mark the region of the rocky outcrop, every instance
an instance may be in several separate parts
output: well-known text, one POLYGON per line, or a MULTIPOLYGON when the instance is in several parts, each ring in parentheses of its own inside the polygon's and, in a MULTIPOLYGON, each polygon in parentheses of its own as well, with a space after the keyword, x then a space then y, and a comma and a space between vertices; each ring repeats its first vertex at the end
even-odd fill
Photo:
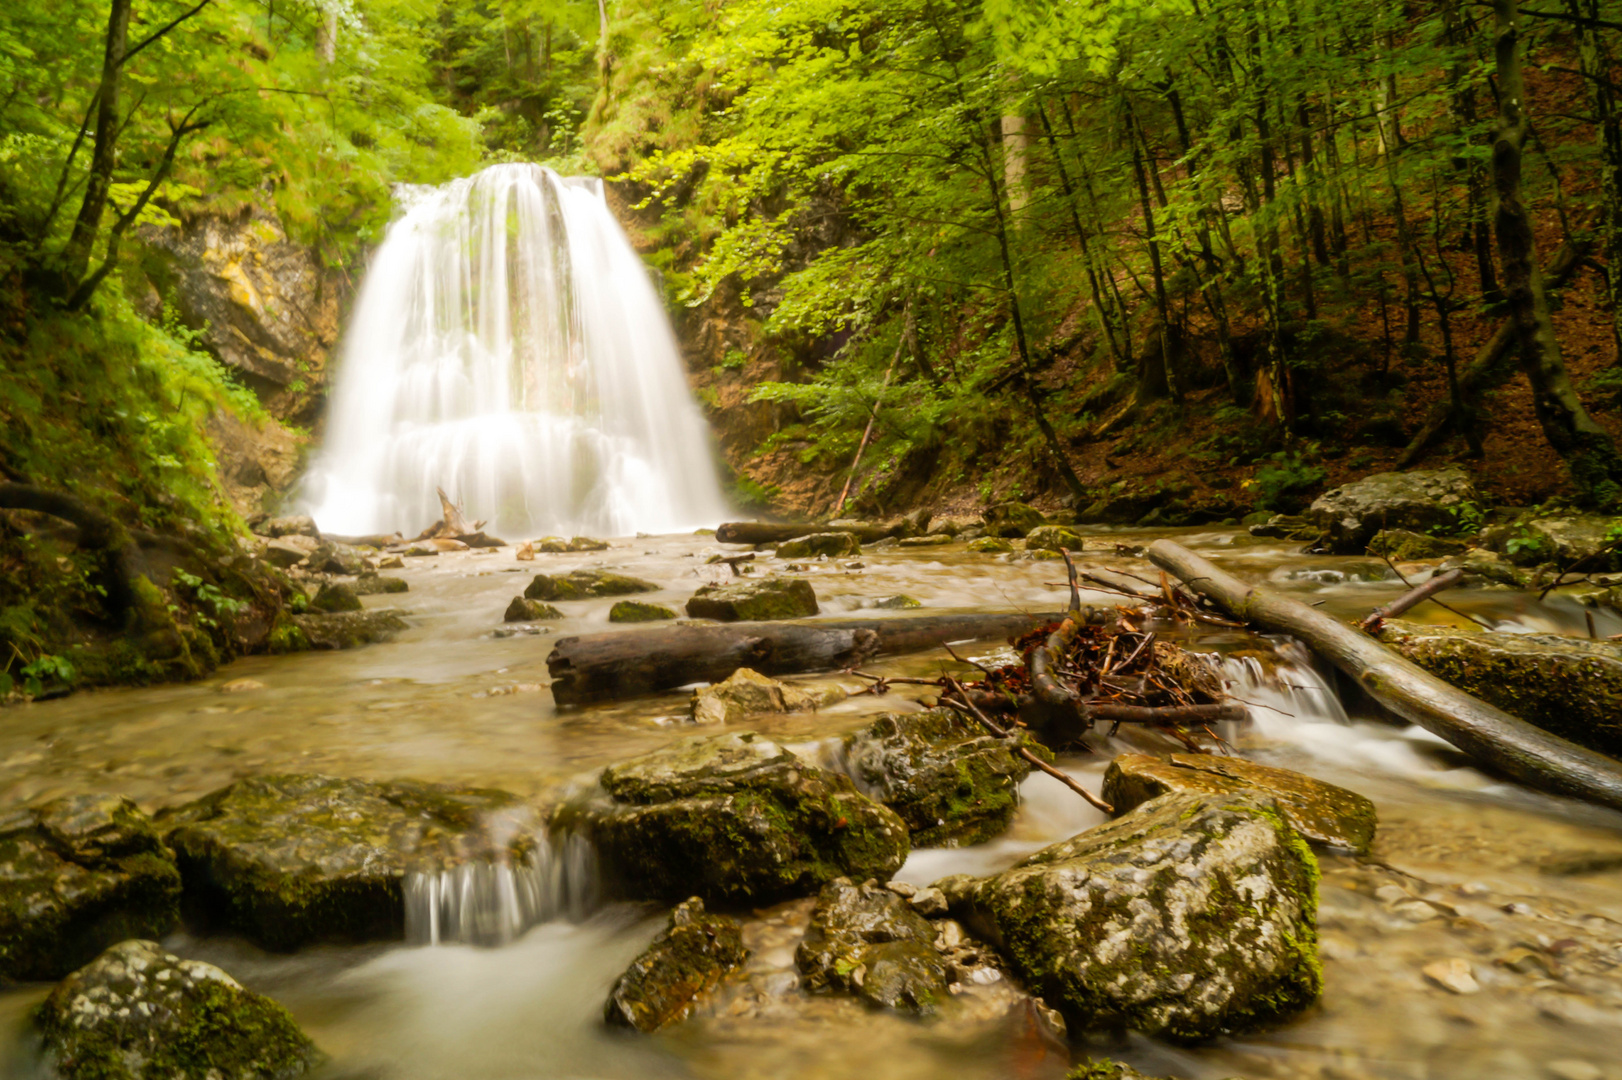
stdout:
POLYGON ((1152 799, 1173 792, 1218 795, 1247 793, 1274 798, 1289 824, 1307 840, 1366 855, 1376 832, 1377 816, 1373 803, 1359 794, 1289 770, 1259 764, 1232 755, 1174 754, 1163 757, 1128 753, 1114 759, 1106 772, 1101 797, 1123 814, 1152 799))
POLYGON ((556 833, 581 833, 594 844, 616 891, 627 898, 672 901, 695 895, 713 903, 763 904, 810 894, 837 876, 890 878, 908 852, 907 828, 893 812, 857 793, 847 777, 815 767, 770 740, 745 732, 688 738, 602 771, 598 790, 559 809, 552 822, 556 833))
POLYGON ((526 599, 545 601, 568 601, 599 597, 627 595, 658 590, 659 585, 629 576, 601 570, 575 570, 566 575, 537 574, 523 594, 526 599))
POLYGON ((1041 512, 1026 504, 1017 502, 1009 502, 989 507, 983 514, 984 529, 988 536, 1008 538, 1021 538, 1047 522, 1041 512))
POLYGON ((936 928, 895 892, 871 880, 859 886, 846 877, 827 883, 819 893, 808 930, 795 955, 804 988, 814 992, 842 991, 854 994, 871 1005, 923 1016, 935 1016, 949 996, 946 962, 935 947, 936 928))
POLYGON ((148 818, 132 802, 110 794, 61 797, 32 808, 16 808, 0 813, 0 981, 57 979, 89 961, 108 946, 131 936, 160 936, 178 922, 181 879, 172 857, 148 818))
POLYGON ((614 983, 605 1007, 605 1021, 649 1033, 685 1019, 703 996, 714 990, 723 977, 742 966, 748 956, 737 920, 706 912, 702 900, 695 897, 675 907, 667 927, 614 983))
POLYGON ((1613 756, 1622 756, 1622 644, 1554 635, 1493 632, 1391 620, 1384 623, 1379 638, 1434 675, 1526 721, 1579 744, 1613 756))
POLYGON ((242 780, 195 802, 160 815, 158 822, 176 856, 185 887, 187 914, 203 924, 238 930, 270 950, 289 950, 311 941, 391 939, 403 936, 403 881, 408 870, 441 867, 476 859, 518 861, 528 849, 530 809, 505 792, 406 782, 376 783, 314 775, 273 775, 242 780))
POLYGON ((235 509, 245 517, 270 509, 279 501, 279 496, 292 488, 299 475, 303 462, 306 438, 271 418, 244 418, 224 410, 216 410, 207 421, 206 432, 214 449, 220 477, 235 509))
POLYGON ((959 713, 946 708, 922 712, 883 715, 867 727, 847 736, 843 744, 844 762, 861 789, 896 812, 910 828, 914 847, 970 845, 990 839, 1006 830, 1019 803, 1018 788, 1032 766, 1003 742, 970 725, 959 713))
POLYGON ((1172 794, 1150 801, 1117 820, 1045 849, 1007 871, 980 879, 960 875, 938 882, 956 917, 998 947, 1016 975, 1081 1028, 1119 1022, 1153 1036, 1197 1040, 1254 1029, 1287 1017, 1314 1001, 1322 989, 1316 946, 1317 865, 1311 850, 1289 826, 1274 802, 1247 797, 1172 794))
POLYGON ((1375 534, 1384 529, 1400 529, 1418 533, 1456 531, 1464 522, 1467 508, 1479 503, 1479 497, 1465 469, 1454 466, 1442 469, 1379 473, 1332 490, 1315 500, 1304 515, 1307 521, 1326 535, 1329 548, 1339 553, 1361 553, 1375 534))
POLYGON ((34 1015, 54 1075, 66 1080, 291 1080, 306 1073, 322 1056, 285 1010, 271 1000, 247 990, 222 970, 201 961, 180 959, 149 940, 127 940, 112 947, 56 986, 34 1015))
POLYGON ((720 621, 763 621, 809 617, 818 614, 819 609, 815 593, 809 581, 797 578, 769 578, 758 581, 735 582, 724 585, 702 586, 686 604, 688 617, 714 619, 720 621))
POLYGON ((355 611, 307 614, 292 616, 291 621, 303 637, 305 647, 317 649, 347 649, 389 640, 397 633, 408 628, 399 611, 379 608, 355 611))
POLYGON ((846 693, 837 687, 819 691, 807 690, 777 681, 747 668, 740 668, 725 680, 694 691, 689 704, 689 717, 697 724, 735 723, 760 714, 811 711, 844 699, 846 693))
POLYGON ((861 554, 861 545, 857 536, 851 532, 835 531, 811 534, 786 541, 776 547, 776 553, 779 558, 812 558, 818 556, 833 558, 861 554))

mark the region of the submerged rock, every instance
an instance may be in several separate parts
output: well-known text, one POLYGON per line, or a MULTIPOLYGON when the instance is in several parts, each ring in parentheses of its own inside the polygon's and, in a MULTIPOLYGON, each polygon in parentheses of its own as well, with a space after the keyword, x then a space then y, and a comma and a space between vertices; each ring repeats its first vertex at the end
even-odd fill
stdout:
POLYGON ((329 614, 345 612, 362 611, 363 607, 354 589, 347 584, 334 582, 329 582, 322 585, 309 603, 310 609, 315 612, 329 614))
POLYGON ((1622 756, 1622 644, 1555 635, 1494 632, 1389 620, 1382 627, 1380 639, 1432 674, 1542 729, 1611 756, 1622 756))
POLYGON ((769 578, 756 581, 702 586, 685 606, 688 617, 714 619, 720 621, 764 621, 807 617, 817 615, 819 610, 814 590, 807 580, 796 578, 769 578))
POLYGON ((954 537, 943 534, 908 537, 899 540, 898 546, 905 548, 916 548, 945 545, 954 542, 954 537))
POLYGON ((521 596, 515 596, 503 614, 503 622, 526 622, 561 619, 566 616, 562 611, 551 605, 538 600, 527 599, 521 596))
POLYGON ((1329 491, 1313 502, 1304 516, 1309 523, 1327 534, 1329 547, 1337 553, 1360 554, 1377 532, 1386 529, 1400 529, 1419 533, 1454 530, 1462 524, 1467 507, 1479 503, 1479 497, 1467 472, 1457 465, 1442 469, 1379 473, 1329 491))
POLYGON ((517 860, 527 851, 529 810, 517 797, 500 791, 407 782, 376 783, 316 775, 272 775, 245 779, 158 817, 183 876, 189 917, 242 932, 268 949, 289 950, 311 941, 391 939, 403 936, 403 879, 409 868, 424 866, 439 867, 472 859, 517 860))
POLYGON ((694 897, 676 907, 666 928, 614 983, 604 1010, 606 1022, 650 1033, 686 1018, 701 998, 715 989, 723 977, 742 966, 748 956, 737 921, 729 917, 706 913, 702 899, 694 897))
POLYGON ((322 614, 309 614, 292 616, 291 621, 308 643, 308 647, 318 649, 347 649, 391 639, 395 634, 408 628, 400 612, 390 609, 368 609, 364 610, 322 614))
POLYGON ((1290 825, 1308 840, 1366 855, 1376 831, 1377 815, 1373 803, 1362 795, 1293 771, 1254 763, 1236 756, 1200 754, 1174 754, 1164 757, 1128 753, 1113 759, 1106 773, 1101 797, 1121 814, 1169 792, 1221 795, 1246 792, 1273 797, 1290 825))
POLYGON ((65 1080, 286 1080, 305 1074, 322 1056, 284 1009, 270 999, 248 991, 218 967, 198 961, 180 959, 149 940, 125 940, 63 980, 39 1007, 34 1017, 55 1074, 65 1080))
POLYGON ((915 847, 970 845, 986 841, 1006 830, 1019 803, 1018 788, 1032 766, 1002 741, 986 734, 949 708, 915 713, 882 715, 867 727, 846 737, 843 747, 846 765, 864 791, 896 812, 908 826, 915 847))
POLYGON ((779 558, 791 559, 810 558, 823 555, 833 558, 860 554, 861 546, 858 537, 850 532, 835 531, 811 534, 786 541, 777 546, 776 553, 779 558))
POLYGON ((609 622, 632 623, 677 619, 677 612, 666 606, 647 602, 629 601, 618 601, 611 607, 609 614, 609 622))
POLYGON ((949 997, 947 965, 935 947, 936 929, 898 894, 872 880, 858 886, 846 877, 827 883, 819 893, 808 930, 795 955, 805 988, 814 992, 843 991, 855 994, 872 1005, 925 1016, 934 1016, 949 997))
POLYGON ((689 716, 697 724, 734 723, 758 714, 812 711, 845 698, 845 692, 837 687, 821 691, 806 690, 777 681, 747 668, 740 668, 725 680, 694 691, 689 704, 689 716))
POLYGON ((1439 559, 1461 555, 1468 549, 1463 541, 1432 536, 1401 529, 1383 529, 1370 540, 1367 551, 1372 554, 1385 556, 1396 562, 1439 559))
POLYGON ((0 812, 0 981, 57 979, 89 961, 108 946, 131 936, 160 936, 178 923, 181 880, 172 855, 164 846, 150 820, 132 802, 114 795, 77 795, 56 799, 32 808, 18 808, 0 812))
POLYGON ((369 574, 359 577, 352 587, 357 596, 404 593, 409 591, 409 584, 402 578, 376 574, 369 574))
POLYGON ((1058 525, 1044 525, 1030 531, 1025 540, 1026 550, 1069 551, 1078 552, 1085 548, 1082 539, 1074 530, 1058 525))
POLYGON ((1010 552, 1014 550, 1013 545, 1007 540, 1000 537, 990 536, 984 536, 970 541, 967 546, 970 551, 989 554, 1010 552))
POLYGON ((576 600, 592 597, 616 596, 655 591, 659 589, 659 585, 629 576, 600 570, 575 570, 566 575, 537 574, 523 594, 526 599, 546 601, 576 600))
POLYGON ((980 879, 960 875, 939 881, 955 916, 993 943, 1030 987, 1082 1028, 1119 1022, 1150 1035, 1192 1040, 1244 1032, 1288 1017, 1318 998, 1322 981, 1316 948, 1317 864, 1310 848, 1294 833, 1273 801, 1241 796, 1170 794, 1144 804, 1121 818, 1043 850, 1003 873, 980 879))
POLYGON ((710 902, 762 904, 808 895, 839 875, 887 879, 900 867, 908 851, 907 828, 893 812, 857 793, 848 778, 816 767, 776 744, 751 732, 685 738, 651 753, 604 769, 596 795, 564 805, 553 818, 555 831, 582 833, 594 843, 619 892, 629 898, 671 901, 696 895, 710 902))
POLYGON ((986 534, 994 537, 1021 538, 1047 522, 1041 512, 1023 503, 1009 502, 992 506, 983 513, 983 520, 986 534))

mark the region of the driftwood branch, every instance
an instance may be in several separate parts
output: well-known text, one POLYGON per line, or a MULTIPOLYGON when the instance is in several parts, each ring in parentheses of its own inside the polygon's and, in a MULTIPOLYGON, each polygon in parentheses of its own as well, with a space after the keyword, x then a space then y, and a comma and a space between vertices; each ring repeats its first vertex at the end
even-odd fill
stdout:
POLYGON ((996 737, 1008 742, 1013 750, 1036 768, 1057 779, 1079 795, 1090 804, 1106 813, 1113 814, 1114 807, 1094 795, 1067 774, 1049 764, 1027 748, 1014 742, 1012 733, 993 722, 974 704, 962 685, 953 680, 947 679, 956 697, 942 697, 942 703, 971 716, 996 737))
POLYGON ((1385 606, 1376 609, 1358 623, 1359 629, 1373 633, 1387 619, 1395 618, 1428 599, 1460 582, 1464 575, 1464 570, 1456 568, 1435 576, 1418 586, 1412 588, 1385 606))
POLYGON ((1160 539, 1149 547, 1148 558, 1237 617, 1265 630, 1297 636, 1363 687, 1386 708, 1446 740, 1484 766, 1535 788, 1622 809, 1622 763, 1562 739, 1462 692, 1347 625, 1315 609, 1235 577, 1174 542, 1160 539))

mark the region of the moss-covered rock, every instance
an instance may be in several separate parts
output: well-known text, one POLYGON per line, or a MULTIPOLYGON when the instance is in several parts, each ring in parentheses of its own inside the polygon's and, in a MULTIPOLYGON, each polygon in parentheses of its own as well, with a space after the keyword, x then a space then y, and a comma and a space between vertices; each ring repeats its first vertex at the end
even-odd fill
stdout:
POLYGON ((354 589, 346 583, 329 582, 321 585, 315 596, 309 602, 309 609, 314 612, 328 614, 359 611, 364 609, 354 589))
POLYGON ((924 1016, 934 1016, 949 997, 946 963, 935 947, 936 929, 896 893, 872 881, 857 885, 847 878, 838 878, 824 886, 818 895, 809 926, 795 956, 804 987, 813 992, 852 992, 871 1005, 924 1016))
POLYGON ((1247 792, 1273 798, 1292 827, 1308 840, 1363 854, 1368 852, 1378 824, 1374 803, 1357 793, 1290 770, 1258 764, 1236 756, 1183 753, 1163 757, 1135 754, 1120 755, 1112 761, 1105 775, 1102 796, 1121 815, 1154 798, 1173 792, 1219 795, 1247 792))
POLYGON ((1128 1064, 1108 1059, 1090 1060, 1073 1068, 1066 1076, 1065 1080, 1176 1080, 1172 1077, 1152 1077, 1128 1064))
POLYGON ((570 539, 568 545, 570 552, 591 552, 608 550, 610 545, 605 541, 591 537, 575 536, 570 539))
POLYGON ((538 600, 527 599, 521 595, 512 599, 503 616, 504 622, 526 622, 561 619, 566 616, 562 611, 551 605, 538 600))
POLYGON ((359 577, 351 586, 357 596, 404 593, 409 591, 409 586, 405 579, 393 576, 374 574, 367 574, 359 577))
POLYGON ((676 907, 666 928, 615 982, 605 1007, 606 1022, 650 1033, 686 1018, 703 996, 713 991, 723 977, 742 966, 748 956, 737 921, 730 917, 706 913, 702 899, 694 897, 676 907))
POLYGON ((365 570, 364 558, 359 551, 348 545, 325 541, 307 556, 305 564, 312 572, 348 576, 357 576, 365 570))
POLYGON ((967 546, 969 551, 991 554, 1010 552, 1014 550, 1013 546, 1007 539, 993 536, 983 536, 969 542, 967 546))
POLYGON ((57 979, 88 962, 107 947, 132 936, 160 936, 178 923, 181 879, 173 859, 149 819, 132 802, 113 795, 80 795, 60 798, 32 808, 17 808, 0 813, 0 981, 57 979))
POLYGON ((629 601, 618 601, 610 608, 609 621, 619 623, 636 623, 669 620, 679 617, 677 612, 666 606, 649 602, 629 601))
POLYGON ((391 639, 397 633, 408 628, 400 612, 389 609, 364 609, 366 610, 318 614, 295 615, 291 617, 293 623, 303 635, 311 649, 347 649, 391 639))
POLYGON ((1464 569, 1466 575, 1465 582, 1471 585, 1499 585, 1511 588, 1527 588, 1531 583, 1533 575, 1529 572, 1519 568, 1504 556, 1489 549, 1478 547, 1470 547, 1461 555, 1445 558, 1439 569, 1444 571, 1456 568, 1464 569))
POLYGON ((198 961, 180 959, 148 940, 127 940, 111 948, 57 985, 35 1013, 35 1021, 55 1073, 64 1080, 287 1080, 305 1074, 322 1056, 285 1010, 271 1000, 248 991, 218 967, 198 961))
POLYGON ((1079 1028, 1119 1022, 1150 1035, 1190 1041, 1246 1031, 1287 1018, 1315 1000, 1323 987, 1316 945, 1317 864, 1310 848, 1289 826, 1274 802, 1249 797, 1170 794, 1151 801, 1117 820, 1045 849, 1007 871, 981 879, 958 875, 936 883, 948 896, 953 914, 998 947, 1017 975, 1079 1028))
POLYGON ((767 578, 762 580, 701 587, 685 606, 688 617, 714 619, 720 621, 762 621, 808 617, 818 614, 819 610, 814 590, 807 580, 795 578, 767 578))
POLYGON ((1387 528, 1423 533, 1452 530, 1461 524, 1469 508, 1479 504, 1479 497, 1467 472, 1456 465, 1437 470, 1418 470, 1375 474, 1331 490, 1314 501, 1304 516, 1309 524, 1323 531, 1332 550, 1343 553, 1361 553, 1376 533, 1387 528))
POLYGON ((1440 559, 1463 554, 1468 546, 1462 541, 1427 535, 1402 529, 1383 529, 1370 540, 1368 546, 1369 553, 1384 556, 1398 562, 1440 559))
POLYGON ((826 556, 832 558, 861 554, 860 539, 852 532, 832 531, 811 534, 786 541, 777 546, 776 553, 779 558, 798 559, 826 556))
POLYGON ((893 812, 857 793, 847 777, 820 769, 765 738, 746 732, 687 738, 646 755, 604 769, 598 791, 562 806, 552 820, 555 831, 582 833, 595 844, 615 891, 628 898, 672 901, 696 895, 712 903, 763 904, 810 894, 839 875, 887 879, 900 867, 908 851, 907 828, 893 812))
POLYGON ((1032 767, 1003 742, 973 727, 952 709, 936 709, 917 713, 887 714, 844 739, 843 750, 847 767, 863 791, 896 812, 909 827, 914 847, 970 845, 986 841, 1006 830, 1019 803, 1018 787, 1032 767))
POLYGON ((898 546, 904 548, 921 548, 946 545, 954 542, 955 537, 945 534, 935 534, 931 535, 908 537, 899 540, 898 546))
POLYGON ((526 599, 546 601, 577 600, 594 597, 615 596, 657 591, 660 587, 656 584, 622 574, 598 570, 575 570, 566 575, 537 574, 523 594, 526 599))
POLYGON ((984 527, 988 536, 1008 538, 1021 538, 1047 522, 1041 512, 1026 504, 1018 502, 1008 502, 989 507, 983 514, 984 527))
POLYGON ((1381 627, 1380 639, 1432 674, 1542 729, 1612 756, 1622 756, 1622 644, 1554 635, 1493 632, 1390 620, 1381 627))
POLYGON ((1589 572, 1604 572, 1622 569, 1622 555, 1611 549, 1614 534, 1622 531, 1622 518, 1592 515, 1562 515, 1553 517, 1529 518, 1517 522, 1495 526, 1484 531, 1481 538, 1483 545, 1502 554, 1517 566, 1534 566, 1547 561, 1565 565, 1581 561, 1581 570, 1589 572))
POLYGON ((476 859, 521 859, 530 841, 517 824, 528 820, 529 808, 507 792, 405 782, 376 783, 314 775, 273 775, 242 780, 183 807, 160 814, 158 822, 175 854, 184 881, 187 915, 202 923, 238 930, 269 949, 288 950, 314 940, 394 939, 403 936, 403 879, 408 870, 476 859), (490 836, 509 837, 494 847, 490 836))
POLYGON ((881 598, 873 602, 872 606, 879 609, 892 610, 905 610, 918 609, 924 606, 920 601, 906 594, 896 594, 888 597, 881 598))
POLYGON ((813 711, 846 698, 845 692, 837 687, 826 690, 807 690, 777 681, 747 668, 740 668, 725 680, 694 691, 689 704, 689 716, 697 724, 736 723, 758 714, 813 711))
POLYGON ((569 539, 554 536, 542 538, 533 542, 534 550, 544 553, 567 553, 571 551, 569 539))
POLYGON ((1026 550, 1069 551, 1082 551, 1084 545, 1081 537, 1074 530, 1058 525, 1044 525, 1030 531, 1025 540, 1026 550))

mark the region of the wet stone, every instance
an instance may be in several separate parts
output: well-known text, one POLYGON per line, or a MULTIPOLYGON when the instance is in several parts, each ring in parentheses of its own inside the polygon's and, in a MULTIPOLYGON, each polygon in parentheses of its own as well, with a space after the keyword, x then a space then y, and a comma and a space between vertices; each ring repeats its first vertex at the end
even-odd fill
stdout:
POLYGON ((834 531, 811 534, 784 542, 777 546, 776 553, 779 558, 792 559, 812 558, 823 555, 833 558, 860 554, 861 548, 859 538, 851 532, 834 531))
POLYGON ((181 879, 170 852, 163 845, 151 821, 132 802, 114 795, 78 795, 60 798, 32 808, 18 808, 0 813, 0 981, 57 979, 89 961, 108 946, 131 936, 160 936, 178 923, 181 879))
POLYGON ((819 893, 808 930, 797 951, 796 960, 805 988, 814 992, 840 991, 854 994, 871 1005, 924 1016, 935 1015, 949 996, 947 965, 935 947, 936 929, 899 895, 871 880, 859 886, 846 877, 829 882, 819 893))
POLYGON ((1044 550, 1055 552, 1064 551, 1082 551, 1084 545, 1081 537, 1074 530, 1058 525, 1044 525, 1030 531, 1025 540, 1026 549, 1031 551, 1044 550))
POLYGON ((1442 559, 1463 554, 1468 546, 1462 541, 1433 536, 1400 529, 1385 529, 1376 534, 1369 542, 1368 551, 1372 554, 1385 556, 1396 562, 1442 559))
POLYGON ((594 538, 582 536, 575 536, 570 539, 568 547, 571 552, 591 552, 608 550, 610 545, 605 541, 594 538))
POLYGON ((404 593, 409 591, 409 584, 402 578, 376 574, 368 574, 360 577, 353 583, 352 588, 357 596, 404 593))
POLYGON ((365 568, 364 561, 360 552, 350 546, 331 542, 323 542, 315 551, 311 552, 306 561, 307 568, 313 572, 349 576, 358 576, 365 568))
POLYGON ((1009 502, 991 506, 983 513, 983 524, 987 536, 1007 538, 1021 538, 1047 522, 1041 512, 1026 504, 1017 502, 1009 502))
POLYGON ((912 597, 904 594, 898 594, 892 596, 881 598, 875 601, 872 606, 879 609, 892 610, 906 610, 922 608, 924 604, 912 597))
POLYGON ((54 1075, 64 1080, 289 1080, 307 1073, 323 1056, 282 1007, 269 999, 246 990, 223 970, 201 961, 180 959, 150 940, 127 940, 112 947, 56 986, 34 1015, 54 1075))
POLYGON ((954 537, 944 534, 927 535, 903 538, 898 541, 898 546, 904 548, 920 548, 947 545, 954 542, 954 537))
POLYGON ((678 618, 677 612, 666 606, 647 602, 631 601, 618 601, 610 608, 609 621, 620 623, 631 623, 670 620, 678 618))
POLYGON ((724 622, 739 621, 764 621, 807 617, 817 615, 819 610, 814 590, 807 580, 796 578, 768 578, 762 580, 701 587, 685 605, 688 617, 713 619, 724 622))
POLYGON ((272 565, 285 570, 301 564, 310 552, 304 547, 283 539, 275 539, 267 543, 262 550, 262 557, 272 565))
POLYGON ((346 583, 329 582, 322 585, 309 603, 310 610, 325 614, 360 611, 364 609, 354 589, 346 583))
POLYGON ((346 649, 391 639, 397 633, 408 628, 400 612, 390 609, 371 609, 325 614, 309 614, 292 616, 291 621, 303 634, 312 649, 346 649))
POLYGON ((967 543, 968 550, 979 553, 991 554, 1012 552, 1014 549, 1012 544, 1007 540, 1000 537, 990 536, 984 536, 967 543))
POLYGON ((1384 529, 1400 529, 1418 533, 1456 529, 1466 506, 1479 503, 1479 497, 1467 472, 1456 465, 1442 469, 1378 473, 1329 491, 1314 501, 1304 516, 1309 524, 1326 533, 1332 551, 1352 554, 1361 553, 1375 534, 1384 529))
POLYGON ((575 600, 593 597, 616 596, 656 591, 661 587, 656 584, 622 574, 596 570, 575 570, 566 575, 537 574, 523 594, 526 599, 546 601, 575 600))
POLYGON ((701 999, 715 989, 723 977, 741 967, 749 956, 736 919, 706 912, 702 900, 696 896, 675 907, 667 926, 615 982, 605 1007, 606 1022, 650 1033, 686 1018, 701 999))
POLYGON ((695 691, 689 703, 689 716, 697 724, 734 723, 758 714, 812 711, 844 699, 845 692, 837 687, 824 690, 807 690, 777 681, 747 668, 741 668, 723 681, 695 691))
POLYGON ((565 614, 554 606, 540 601, 518 596, 512 599, 503 616, 503 622, 529 622, 564 618, 565 614))

